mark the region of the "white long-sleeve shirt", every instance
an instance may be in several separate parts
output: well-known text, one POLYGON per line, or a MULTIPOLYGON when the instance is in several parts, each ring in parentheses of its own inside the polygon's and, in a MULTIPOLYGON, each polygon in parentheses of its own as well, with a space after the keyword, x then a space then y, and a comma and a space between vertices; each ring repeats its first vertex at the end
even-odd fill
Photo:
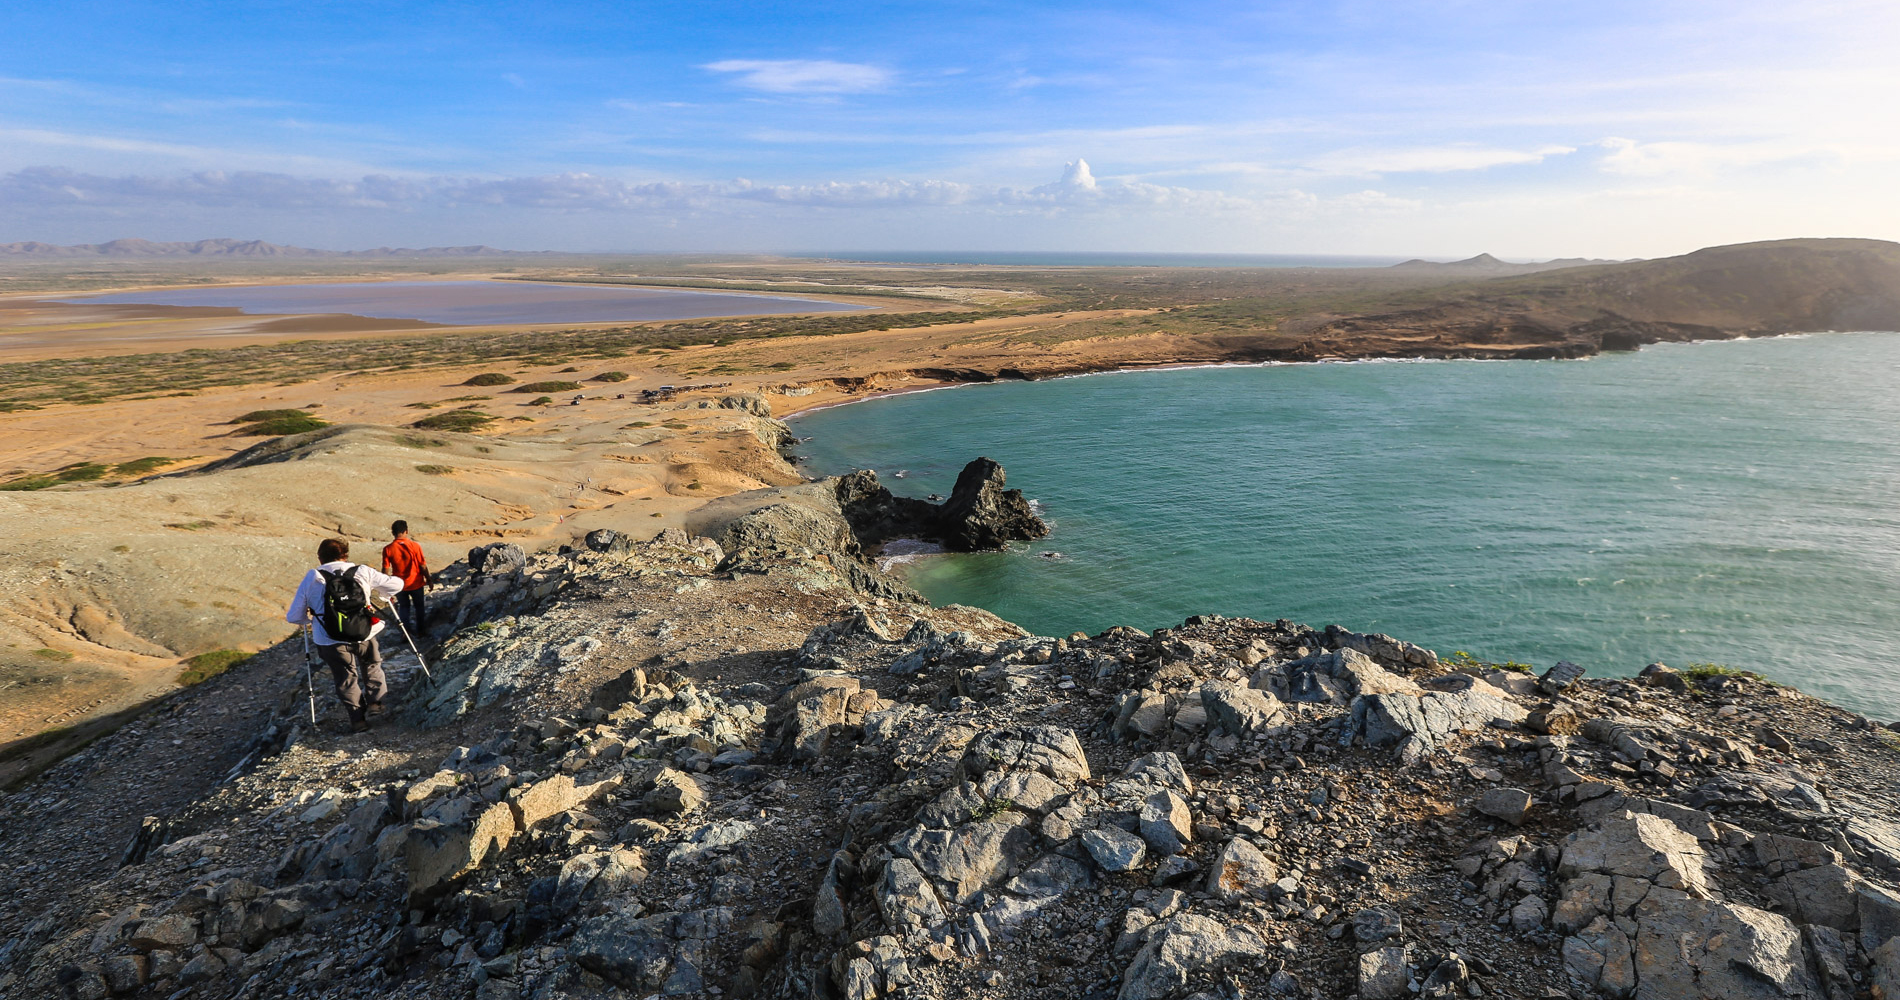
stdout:
MULTIPOLYGON (((340 641, 330 636, 321 623, 326 586, 318 571, 334 574, 345 571, 357 564, 342 560, 325 564, 307 574, 300 583, 286 614, 286 622, 301 625, 307 620, 314 622, 313 637, 319 645, 337 645, 340 641)), ((367 589, 368 594, 381 597, 386 601, 392 599, 404 589, 404 582, 401 578, 382 573, 367 566, 359 566, 355 577, 356 581, 367 589)), ((380 619, 372 626, 371 639, 379 634, 384 627, 380 619)))

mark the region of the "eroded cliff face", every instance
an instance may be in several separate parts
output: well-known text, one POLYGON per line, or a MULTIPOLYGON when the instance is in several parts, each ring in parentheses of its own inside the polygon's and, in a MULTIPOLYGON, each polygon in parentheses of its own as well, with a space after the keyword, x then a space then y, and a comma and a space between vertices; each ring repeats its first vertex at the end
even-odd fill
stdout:
POLYGON ((934 997, 1537 996, 1847 998, 1900 990, 1900 830, 1894 824, 1895 735, 1847 712, 1750 677, 1648 669, 1635 678, 1597 680, 1564 663, 1539 676, 1459 664, 1389 636, 1206 615, 1162 631, 1036 637, 976 609, 924 605, 866 563, 845 514, 787 502, 731 523, 717 540, 673 530, 647 542, 599 531, 573 552, 486 547, 443 610, 430 676, 392 656, 402 706, 370 735, 339 735, 331 698, 311 729, 295 649, 273 651, 113 734, 7 797, 0 837, 0 993, 10 996, 388 996, 512 998, 693 996, 934 997))

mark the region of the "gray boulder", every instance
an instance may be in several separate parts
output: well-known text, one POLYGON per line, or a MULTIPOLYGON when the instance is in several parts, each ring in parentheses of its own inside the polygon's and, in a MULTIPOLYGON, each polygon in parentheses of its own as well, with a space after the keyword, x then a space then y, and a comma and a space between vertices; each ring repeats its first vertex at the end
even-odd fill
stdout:
POLYGON ((1162 790, 1147 796, 1140 815, 1141 835, 1150 848, 1161 856, 1179 854, 1192 839, 1192 819, 1187 803, 1180 795, 1171 790, 1162 790))
POLYGON ((914 863, 904 858, 895 858, 886 865, 875 894, 877 905, 887 927, 900 935, 940 925, 946 918, 946 913, 933 888, 914 863))
POLYGON ((1638 928, 1632 941, 1638 1000, 1773 1000, 1817 998, 1824 995, 1810 970, 1799 929, 1785 917, 1747 906, 1690 897, 1682 893, 1659 889, 1651 891, 1632 913, 1638 928))
POLYGON ((1233 838, 1221 849, 1207 875, 1205 892, 1223 900, 1246 894, 1256 889, 1262 890, 1278 878, 1277 866, 1248 841, 1240 838, 1233 838))
POLYGON ((1900 1000, 1900 937, 1874 950, 1869 956, 1869 980, 1875 1000, 1900 1000))
MULTIPOLYGON (((891 842, 892 851, 915 864, 918 870, 941 883, 949 899, 967 906, 979 893, 1021 871, 1034 851, 1036 836, 1027 827, 999 819, 972 823, 950 830, 915 827, 891 842)), ((1007 812, 1004 816, 1021 816, 1007 812)))
POLYGON ((1575 684, 1586 672, 1584 668, 1568 661, 1559 661, 1539 678, 1538 684, 1539 690, 1548 695, 1555 695, 1575 684))
POLYGON ((584 903, 595 899, 612 897, 644 881, 647 876, 640 851, 614 847, 607 851, 591 851, 574 856, 564 863, 559 873, 552 908, 557 915, 564 916, 576 910, 584 903))
POLYGON ((1266 943, 1253 931, 1238 927, 1230 928, 1209 917, 1186 913, 1175 915, 1151 935, 1125 971, 1117 1000, 1163 1000, 1174 995, 1196 977, 1205 975, 1228 963, 1263 956, 1267 950, 1266 943))
POLYGON ((1202 686, 1201 695, 1210 733, 1223 734, 1237 738, 1247 738, 1273 724, 1280 714, 1283 706, 1267 692, 1213 680, 1202 686))
POLYGON ((1362 944, 1372 944, 1400 937, 1403 931, 1402 917, 1396 910, 1388 906, 1364 907, 1352 915, 1351 924, 1355 940, 1362 944))
POLYGON ((1410 745, 1419 752, 1439 749, 1454 734, 1481 728, 1498 719, 1517 724, 1527 717, 1526 710, 1492 692, 1487 686, 1478 685, 1459 692, 1432 692, 1421 695, 1390 693, 1361 696, 1353 701, 1351 724, 1343 729, 1343 738, 1361 737, 1369 747, 1410 745))
POLYGON ((704 986, 700 970, 706 965, 714 942, 730 928, 734 913, 727 907, 636 917, 625 911, 613 911, 583 921, 567 945, 568 955, 583 968, 624 989, 672 995, 696 991, 704 986))
POLYGON ((1091 774, 1080 740, 1071 729, 1052 726, 1024 726, 985 732, 970 743, 962 759, 963 767, 973 779, 993 770, 1019 768, 1037 771, 1057 782, 1068 783, 1087 780, 1091 774))
POLYGON ((1625 812, 1602 822, 1592 829, 1574 833, 1565 839, 1558 875, 1568 878, 1589 872, 1640 879, 1664 888, 1679 889, 1701 897, 1710 895, 1710 887, 1704 867, 1706 856, 1698 840, 1667 820, 1651 815, 1625 812))
POLYGON ((1289 663, 1278 670, 1255 673, 1254 687, 1267 687, 1288 701, 1347 705, 1356 696, 1396 692, 1418 694, 1420 688, 1407 678, 1389 672, 1364 653, 1349 647, 1318 653, 1289 663), (1284 674, 1284 683, 1275 683, 1277 677, 1262 678, 1263 673, 1284 674))
POLYGON ((1854 874, 1836 863, 1823 866, 1803 869, 1784 874, 1769 887, 1766 894, 1801 923, 1817 924, 1844 931, 1858 931, 1860 906, 1859 891, 1863 882, 1854 874))
POLYGON ((1131 870, 1142 864, 1146 857, 1147 846, 1142 838, 1112 825, 1105 825, 1085 832, 1081 836, 1081 843, 1098 865, 1108 872, 1123 872, 1131 870))
POLYGON ((1491 788, 1482 794, 1476 804, 1477 811, 1515 826, 1522 825, 1532 804, 1532 798, 1527 791, 1516 788, 1491 788))
POLYGON ((1008 891, 1031 898, 1057 897, 1077 889, 1090 887, 1094 880, 1086 866, 1081 862, 1055 854, 1048 854, 1038 859, 1004 886, 1008 891))
POLYGON ((1407 961, 1407 949, 1401 946, 1390 946, 1371 950, 1360 955, 1357 964, 1358 995, 1364 1000, 1399 1000, 1410 995, 1411 970, 1407 961))

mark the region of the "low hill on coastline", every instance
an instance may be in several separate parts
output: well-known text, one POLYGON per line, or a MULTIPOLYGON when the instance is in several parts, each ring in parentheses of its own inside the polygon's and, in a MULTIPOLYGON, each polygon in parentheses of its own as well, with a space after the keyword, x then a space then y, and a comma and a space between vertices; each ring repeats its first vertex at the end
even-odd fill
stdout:
POLYGON ((1494 302, 1509 302, 1519 297, 1533 304, 1579 313, 1589 310, 1620 313, 1636 320, 1699 325, 1751 335, 1837 329, 1880 329, 1900 327, 1900 244, 1873 240, 1811 238, 1708 248, 1678 257, 1570 271, 1500 283, 1488 293, 1494 302))
POLYGON ((1484 276, 1519 275, 1574 267, 1621 263, 1613 260, 1582 258, 1563 258, 1531 262, 1507 262, 1487 253, 1481 253, 1470 258, 1447 262, 1428 261, 1421 259, 1408 260, 1393 266, 1394 270, 1412 272, 1484 276))
POLYGON ((1404 307, 1339 316, 1293 318, 1285 328, 1309 339, 1289 353, 1306 355, 1575 357, 1662 341, 1730 338, 1840 329, 1900 329, 1900 244, 1872 240, 1813 238, 1710 248, 1673 258, 1560 269, 1393 297, 1404 307))

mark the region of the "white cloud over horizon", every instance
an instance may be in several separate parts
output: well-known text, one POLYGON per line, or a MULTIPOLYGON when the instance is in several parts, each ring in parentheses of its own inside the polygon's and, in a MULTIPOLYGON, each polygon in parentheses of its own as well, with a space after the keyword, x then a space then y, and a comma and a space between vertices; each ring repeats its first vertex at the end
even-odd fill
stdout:
POLYGON ((837 94, 858 93, 880 89, 892 81, 892 73, 874 65, 820 60, 785 59, 777 60, 727 59, 705 64, 700 68, 722 74, 735 74, 734 82, 749 89, 780 94, 837 94))
POLYGON ((404 210, 431 207, 488 206, 583 212, 667 209, 708 210, 723 201, 814 208, 953 206, 1005 211, 1028 209, 1074 210, 1139 207, 1216 211, 1263 210, 1306 198, 1299 192, 1272 198, 1247 198, 1214 191, 1130 181, 1099 183, 1083 159, 1067 163, 1059 181, 1024 189, 928 179, 769 184, 742 178, 712 182, 658 181, 635 182, 583 172, 501 178, 370 175, 345 180, 260 171, 204 171, 172 175, 101 175, 57 167, 29 167, 0 176, 0 203, 14 208, 259 207, 302 209, 404 210))

